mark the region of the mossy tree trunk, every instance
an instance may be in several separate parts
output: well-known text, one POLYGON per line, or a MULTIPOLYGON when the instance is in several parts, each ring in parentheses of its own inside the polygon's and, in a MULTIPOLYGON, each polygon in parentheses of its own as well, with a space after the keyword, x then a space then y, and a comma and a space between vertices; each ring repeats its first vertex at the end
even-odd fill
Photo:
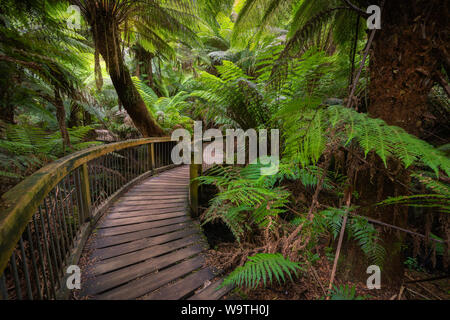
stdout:
POLYGON ((135 125, 144 137, 159 136, 163 136, 164 132, 150 115, 143 100, 132 81, 130 73, 124 62, 124 57, 121 47, 120 32, 117 28, 117 24, 113 17, 103 15, 101 11, 95 11, 90 20, 90 24, 92 28, 95 44, 106 63, 107 68, 111 79, 120 100, 123 106, 129 115, 135 125))

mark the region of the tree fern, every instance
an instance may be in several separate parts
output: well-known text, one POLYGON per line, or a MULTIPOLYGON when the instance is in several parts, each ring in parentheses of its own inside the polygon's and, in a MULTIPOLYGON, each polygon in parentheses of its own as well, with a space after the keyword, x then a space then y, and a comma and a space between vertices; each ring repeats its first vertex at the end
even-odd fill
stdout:
POLYGON ((245 232, 253 228, 262 229, 267 228, 272 220, 272 227, 274 227, 273 218, 276 218, 281 213, 285 211, 285 206, 288 200, 289 192, 280 187, 275 187, 272 180, 266 176, 261 176, 260 170, 262 165, 252 164, 244 168, 234 167, 224 167, 218 166, 212 168, 207 176, 203 176, 196 178, 203 184, 213 184, 218 187, 219 192, 210 202, 209 208, 205 211, 203 223, 211 222, 217 220, 223 221, 230 229, 238 241, 244 236, 245 232))
POLYGON ((241 128, 245 130, 252 128, 257 128, 263 124, 267 125, 270 119, 270 108, 265 98, 265 93, 263 89, 240 68, 230 61, 223 61, 223 66, 217 66, 219 76, 217 77, 208 73, 201 73, 201 77, 198 79, 199 89, 191 93, 191 96, 203 103, 199 106, 206 108, 206 112, 207 120, 222 124, 227 123, 241 128), (218 119, 228 119, 225 121, 218 119))
POLYGON ((434 171, 438 177, 440 169, 448 176, 450 172, 450 160, 442 151, 419 139, 407 133, 401 128, 387 125, 383 120, 370 118, 367 114, 359 113, 352 109, 345 108, 341 106, 332 106, 327 108, 318 110, 313 108, 306 109, 302 115, 287 121, 285 125, 286 146, 285 152, 288 157, 294 161, 298 161, 303 165, 315 164, 324 150, 324 146, 330 133, 329 128, 335 128, 335 133, 339 140, 334 142, 345 146, 353 140, 358 143, 365 155, 371 152, 375 152, 385 164, 389 156, 401 160, 406 168, 414 164, 428 167, 434 171), (305 129, 293 129, 298 126, 299 122, 305 129))

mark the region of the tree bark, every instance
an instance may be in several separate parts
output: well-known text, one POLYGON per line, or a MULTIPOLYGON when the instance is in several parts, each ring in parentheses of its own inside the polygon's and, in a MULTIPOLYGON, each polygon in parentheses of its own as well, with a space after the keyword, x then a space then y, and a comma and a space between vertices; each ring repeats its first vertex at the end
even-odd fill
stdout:
POLYGON ((450 43, 448 39, 448 17, 449 13, 448 2, 437 0, 416 0, 414 1, 386 1, 381 20, 381 30, 377 31, 373 43, 370 64, 370 99, 369 114, 373 117, 381 118, 389 124, 398 126, 410 133, 420 137, 423 133, 421 128, 424 113, 427 108, 427 98, 430 91, 435 82, 436 72, 442 67, 442 61, 439 54, 443 49, 446 53, 450 51, 450 43))
POLYGON ((163 136, 164 132, 150 115, 144 102, 132 81, 130 73, 127 67, 124 63, 124 59, 122 51, 120 47, 120 33, 113 18, 104 16, 101 14, 97 14, 92 18, 91 25, 94 36, 95 44, 106 63, 110 77, 120 100, 135 125, 144 137, 159 136, 163 136))
MULTIPOLYGON (((369 94, 370 104, 368 110, 370 116, 382 119, 389 124, 401 127, 409 133, 419 137, 423 135, 422 118, 427 108, 427 97, 434 83, 433 78, 442 65, 438 56, 439 48, 448 47, 448 37, 443 37, 443 32, 447 32, 448 6, 444 1, 434 0, 416 1, 386 1, 382 12, 381 29, 376 32, 370 54, 370 77, 369 94)), ((398 160, 389 160, 387 169, 378 157, 371 155, 369 161, 371 168, 364 168, 358 172, 355 188, 360 196, 356 204, 370 209, 364 213, 369 217, 401 227, 407 227, 408 207, 392 206, 378 208, 371 206, 377 202, 392 197, 407 195, 410 176, 398 160)), ((402 247, 405 240, 405 235, 388 228, 379 229, 383 245, 388 253, 381 274, 382 288, 391 287, 398 288, 401 284, 404 267, 402 247)), ((357 245, 347 241, 345 251, 345 258, 341 267, 345 278, 367 279, 366 269, 371 263, 366 259, 357 245)))

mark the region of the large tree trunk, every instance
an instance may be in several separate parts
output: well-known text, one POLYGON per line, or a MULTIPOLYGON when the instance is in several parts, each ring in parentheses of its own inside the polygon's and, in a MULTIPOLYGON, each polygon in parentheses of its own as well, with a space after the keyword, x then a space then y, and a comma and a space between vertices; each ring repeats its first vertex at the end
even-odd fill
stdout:
MULTIPOLYGON (((422 120, 427 110, 427 97, 434 83, 433 79, 440 66, 439 52, 449 45, 442 33, 447 29, 448 10, 445 1, 436 0, 386 1, 382 14, 381 27, 376 33, 370 54, 370 83, 369 90, 370 104, 368 110, 370 116, 382 119, 391 125, 399 126, 408 132, 419 137, 423 135, 422 120)), ((409 182, 409 175, 399 161, 391 159, 388 163, 389 177, 383 169, 385 165, 375 155, 371 155, 370 161, 372 168, 365 168, 358 172, 355 187, 360 197, 356 204, 368 208, 367 216, 400 227, 406 227, 408 211, 406 207, 394 206, 377 208, 370 205, 387 198, 406 195, 409 182)), ((382 288, 397 287, 401 284, 404 269, 402 248, 406 234, 384 227, 380 233, 387 255, 381 274, 382 288)), ((363 257, 361 250, 353 243, 347 242, 343 251, 345 256, 339 268, 349 278, 367 279, 366 268, 372 263, 363 257)))
POLYGON ((105 16, 101 14, 96 14, 92 19, 91 24, 94 36, 95 44, 106 63, 108 70, 110 76, 119 98, 134 124, 144 137, 159 136, 163 136, 164 132, 150 115, 145 104, 133 83, 128 69, 124 63, 124 59, 120 45, 120 33, 113 18, 105 16))
POLYGON ((370 99, 369 114, 374 117, 381 118, 389 124, 398 126, 419 137, 423 133, 421 127, 427 106, 427 98, 442 63, 441 52, 450 52, 450 43, 448 39, 448 29, 449 3, 441 0, 415 0, 413 1, 387 1, 382 13, 381 30, 378 30, 375 36, 370 57, 370 99))

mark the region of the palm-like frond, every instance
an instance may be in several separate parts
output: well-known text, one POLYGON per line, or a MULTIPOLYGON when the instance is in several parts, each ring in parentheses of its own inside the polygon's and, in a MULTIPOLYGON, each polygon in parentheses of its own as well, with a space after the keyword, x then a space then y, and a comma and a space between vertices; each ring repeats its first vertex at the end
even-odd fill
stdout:
POLYGON ((235 45, 249 44, 249 39, 255 39, 252 41, 256 41, 267 28, 279 24, 275 22, 288 18, 290 14, 293 5, 296 1, 276 0, 246 0, 241 10, 240 11, 233 30, 232 41, 235 45))

